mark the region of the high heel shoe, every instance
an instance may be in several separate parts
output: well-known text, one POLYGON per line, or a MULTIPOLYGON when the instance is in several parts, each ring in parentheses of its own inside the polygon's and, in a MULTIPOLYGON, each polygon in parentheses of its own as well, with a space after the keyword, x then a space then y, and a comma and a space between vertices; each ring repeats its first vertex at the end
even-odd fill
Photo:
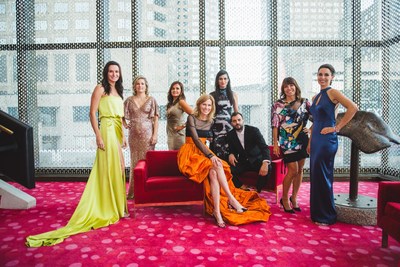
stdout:
POLYGON ((292 197, 289 198, 289 199, 292 205, 293 210, 300 212, 301 212, 301 208, 299 206, 295 207, 294 206, 292 199, 292 197))
POLYGON ((237 213, 242 213, 248 210, 247 208, 242 207, 238 209, 236 209, 233 205, 229 203, 229 202, 228 200, 228 205, 229 209, 233 209, 236 210, 237 213))
POLYGON ((225 228, 226 226, 225 222, 224 221, 220 222, 219 223, 217 217, 214 213, 213 216, 216 222, 216 225, 221 228, 225 228))
POLYGON ((281 204, 285 212, 293 214, 295 213, 293 209, 286 209, 284 206, 282 198, 280 200, 280 204, 281 204))

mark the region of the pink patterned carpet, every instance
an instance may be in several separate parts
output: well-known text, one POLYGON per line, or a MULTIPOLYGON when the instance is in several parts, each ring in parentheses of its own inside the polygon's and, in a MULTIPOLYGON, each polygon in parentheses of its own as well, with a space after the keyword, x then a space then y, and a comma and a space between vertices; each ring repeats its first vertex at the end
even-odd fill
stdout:
MULTIPOLYGON (((68 266, 72 267, 85 266, 230 266, 377 266, 400 266, 400 244, 390 237, 388 249, 381 248, 381 229, 375 226, 362 226, 340 223, 330 226, 317 226, 310 221, 309 208, 309 183, 303 183, 299 200, 302 210, 294 215, 286 213, 274 203, 274 194, 270 192, 262 192, 261 196, 267 199, 273 214, 268 223, 256 223, 240 226, 230 226, 224 229, 216 227, 213 218, 204 215, 200 205, 163 207, 145 207, 136 209, 136 217, 133 218, 133 201, 128 203, 131 214, 130 218, 120 220, 117 224, 68 238, 62 243, 52 247, 28 248, 24 246, 25 236, 58 228, 66 224, 76 206, 85 185, 83 182, 38 182, 35 189, 27 190, 13 183, 18 188, 37 198, 37 207, 27 210, 0 210, 0 266, 68 266)), ((359 182, 359 194, 377 197, 377 182, 359 182)), ((334 187, 335 193, 343 192, 348 193, 348 182, 335 182, 334 187)))

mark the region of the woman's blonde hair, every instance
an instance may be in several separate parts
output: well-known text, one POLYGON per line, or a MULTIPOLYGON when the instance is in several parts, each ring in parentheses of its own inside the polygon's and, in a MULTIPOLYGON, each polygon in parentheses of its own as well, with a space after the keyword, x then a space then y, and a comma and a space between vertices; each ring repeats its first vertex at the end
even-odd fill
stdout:
POLYGON ((200 105, 208 100, 211 100, 212 104, 211 110, 207 117, 207 121, 211 121, 214 119, 215 111, 215 101, 213 97, 211 95, 207 94, 203 94, 197 99, 196 104, 193 115, 197 118, 201 117, 200 116, 200 105))
POLYGON ((138 77, 137 75, 133 82, 133 86, 132 91, 133 89, 133 95, 136 95, 137 93, 135 89, 135 86, 137 82, 141 79, 142 79, 146 82, 145 83, 146 88, 145 93, 147 97, 149 94, 149 88, 147 79, 143 76, 139 75, 138 77))

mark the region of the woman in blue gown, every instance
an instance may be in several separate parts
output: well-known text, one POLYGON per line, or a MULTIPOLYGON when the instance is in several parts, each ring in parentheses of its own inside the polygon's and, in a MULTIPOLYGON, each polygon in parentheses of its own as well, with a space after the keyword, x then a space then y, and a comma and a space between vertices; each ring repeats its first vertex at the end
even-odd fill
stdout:
POLYGON ((339 90, 330 87, 335 74, 335 69, 329 64, 324 64, 319 67, 317 77, 320 87, 320 91, 317 95, 313 97, 313 102, 310 110, 313 121, 312 129, 308 149, 310 156, 310 209, 312 221, 319 225, 329 225, 335 223, 337 216, 333 194, 333 182, 334 160, 338 147, 337 133, 350 121, 358 109, 355 103, 342 94, 339 90), (340 123, 336 125, 336 111, 339 103, 346 108, 346 112, 340 123))

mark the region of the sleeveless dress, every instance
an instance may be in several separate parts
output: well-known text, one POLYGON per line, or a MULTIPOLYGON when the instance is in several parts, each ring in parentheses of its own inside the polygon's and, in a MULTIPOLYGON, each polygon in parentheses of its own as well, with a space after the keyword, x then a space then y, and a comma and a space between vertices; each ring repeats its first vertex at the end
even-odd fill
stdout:
POLYGON ((175 129, 176 126, 180 126, 184 125, 186 120, 184 120, 184 112, 182 108, 180 106, 178 101, 176 104, 167 109, 167 124, 166 128, 168 141, 168 149, 171 150, 178 150, 185 142, 185 133, 184 129, 177 131, 175 129))
POLYGON ((65 227, 37 235, 27 237, 26 246, 31 247, 50 246, 60 243, 69 236, 106 226, 115 223, 128 212, 125 191, 125 173, 121 169, 120 153, 119 150, 121 146, 123 138, 123 134, 121 118, 123 115, 123 100, 118 96, 105 96, 100 99, 99 106, 100 130, 105 146, 105 150, 97 149, 95 161, 85 188, 78 205, 68 223, 65 227))
POLYGON ((323 135, 319 132, 325 127, 334 127, 336 122, 335 117, 335 104, 329 98, 327 91, 332 88, 330 87, 324 89, 316 96, 310 109, 313 119, 312 134, 310 152, 310 203, 311 219, 315 222, 328 224, 332 224, 336 222, 337 216, 334 200, 333 189, 334 160, 338 147, 338 140, 336 132, 323 135))
MULTIPOLYGON (((207 138, 211 137, 212 133, 211 129, 212 123, 206 123, 196 118, 192 115, 189 115, 186 127, 186 143, 179 149, 177 159, 180 172, 191 180, 197 183, 203 183, 205 195, 204 197, 205 209, 208 214, 213 215, 213 206, 214 206, 208 174, 212 166, 212 161, 203 154, 210 152, 206 146, 206 142, 207 138)), ((261 198, 255 191, 247 191, 236 189, 232 181, 232 175, 230 171, 230 167, 227 162, 222 161, 224 170, 230 190, 234 196, 244 207, 248 208, 248 211, 241 213, 237 213, 236 210, 228 208, 228 199, 222 188, 220 192, 220 204, 221 214, 225 222, 234 225, 239 225, 259 221, 268 221, 271 214, 269 206, 265 200, 261 198)))
POLYGON ((220 89, 219 92, 215 91, 210 94, 215 98, 216 111, 215 118, 215 123, 213 127, 214 137, 212 144, 212 151, 220 158, 224 160, 228 160, 229 155, 228 150, 228 144, 226 138, 227 133, 233 128, 230 122, 230 117, 232 113, 233 106, 230 102, 225 89, 220 89))

